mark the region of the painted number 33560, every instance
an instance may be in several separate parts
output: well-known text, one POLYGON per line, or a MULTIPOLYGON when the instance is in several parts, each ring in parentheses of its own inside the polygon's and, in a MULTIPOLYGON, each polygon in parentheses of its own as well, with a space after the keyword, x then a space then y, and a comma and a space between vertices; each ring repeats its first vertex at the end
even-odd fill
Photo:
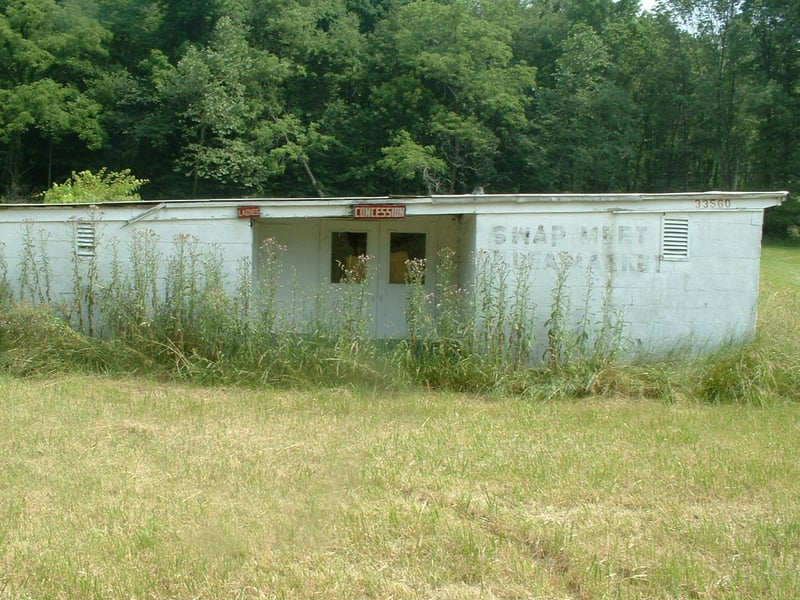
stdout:
POLYGON ((706 209, 721 208, 731 208, 731 199, 696 199, 694 202, 696 208, 706 209))

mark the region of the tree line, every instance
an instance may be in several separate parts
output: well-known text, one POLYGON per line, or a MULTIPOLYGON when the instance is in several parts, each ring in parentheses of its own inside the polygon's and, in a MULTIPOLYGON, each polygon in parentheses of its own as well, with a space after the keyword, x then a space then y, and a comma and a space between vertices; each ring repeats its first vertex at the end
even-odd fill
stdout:
POLYGON ((800 182, 800 4, 795 0, 662 0, 648 12, 635 0, 0 0, 0 196, 7 202, 31 199, 82 169, 126 170, 149 182, 140 190, 144 198, 367 195, 470 192, 477 185, 489 192, 574 192, 797 189, 800 182))

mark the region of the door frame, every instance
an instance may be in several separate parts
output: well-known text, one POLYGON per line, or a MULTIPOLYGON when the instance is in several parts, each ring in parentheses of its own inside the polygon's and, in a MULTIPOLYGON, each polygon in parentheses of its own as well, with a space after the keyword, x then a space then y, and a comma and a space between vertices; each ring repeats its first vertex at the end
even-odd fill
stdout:
MULTIPOLYGON (((336 232, 365 232, 367 236, 367 254, 370 258, 366 293, 370 299, 371 321, 367 329, 371 336, 378 339, 401 339, 407 336, 407 321, 405 312, 407 295, 407 283, 390 283, 391 241, 392 233, 422 233, 426 235, 425 244, 426 269, 425 292, 432 292, 435 285, 435 269, 437 245, 437 229, 440 224, 438 217, 421 216, 401 220, 369 221, 357 221, 350 219, 325 219, 320 230, 320 272, 323 284, 330 289, 347 284, 331 283, 332 234, 336 232)), ((333 303, 342 298, 333 292, 333 303)))

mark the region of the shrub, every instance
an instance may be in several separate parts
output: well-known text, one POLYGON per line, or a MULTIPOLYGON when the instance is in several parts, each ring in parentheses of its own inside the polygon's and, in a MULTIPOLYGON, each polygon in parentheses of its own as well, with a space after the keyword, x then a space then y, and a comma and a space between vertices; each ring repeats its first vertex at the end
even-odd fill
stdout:
POLYGON ((149 180, 136 178, 129 169, 118 171, 109 171, 104 167, 96 173, 86 170, 71 175, 63 184, 54 183, 52 187, 43 194, 44 204, 95 203, 110 201, 140 200, 140 195, 136 192, 149 180))

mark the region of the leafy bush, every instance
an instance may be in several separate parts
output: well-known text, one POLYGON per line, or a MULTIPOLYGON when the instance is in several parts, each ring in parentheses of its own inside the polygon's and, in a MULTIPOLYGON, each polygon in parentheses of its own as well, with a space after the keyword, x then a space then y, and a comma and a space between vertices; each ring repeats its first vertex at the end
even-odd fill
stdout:
POLYGON ((149 181, 145 179, 138 179, 127 169, 120 171, 109 171, 104 167, 96 173, 86 170, 73 174, 62 184, 54 183, 52 187, 43 194, 44 204, 97 203, 111 201, 139 200, 141 196, 136 192, 149 181))

